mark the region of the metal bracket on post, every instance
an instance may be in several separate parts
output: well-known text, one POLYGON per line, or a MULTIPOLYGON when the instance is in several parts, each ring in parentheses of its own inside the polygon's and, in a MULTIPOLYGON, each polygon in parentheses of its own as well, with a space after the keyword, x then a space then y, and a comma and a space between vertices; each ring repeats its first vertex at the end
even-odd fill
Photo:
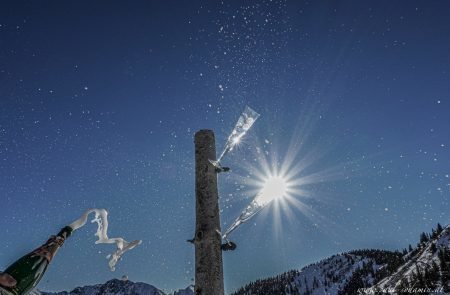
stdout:
POLYGON ((209 159, 209 162, 214 166, 216 173, 227 172, 231 171, 229 167, 223 167, 220 163, 219 161, 209 159))
POLYGON ((215 169, 216 173, 227 172, 231 171, 230 170, 230 168, 228 167, 222 167, 218 168, 216 167, 215 169))

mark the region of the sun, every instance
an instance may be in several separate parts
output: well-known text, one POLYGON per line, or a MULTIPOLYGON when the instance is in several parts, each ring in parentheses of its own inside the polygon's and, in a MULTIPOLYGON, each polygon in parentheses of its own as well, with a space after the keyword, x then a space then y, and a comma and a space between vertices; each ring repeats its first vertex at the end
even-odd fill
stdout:
POLYGON ((278 200, 286 196, 288 189, 289 184, 287 180, 280 176, 269 176, 265 181, 262 189, 260 193, 257 197, 257 201, 262 204, 266 204, 274 200, 278 200))
POLYGON ((320 197, 311 187, 312 185, 319 184, 339 176, 340 166, 333 167, 323 170, 318 170, 309 168, 320 158, 320 153, 314 150, 305 154, 300 157, 300 151, 289 147, 284 157, 280 157, 278 152, 274 150, 270 152, 258 147, 253 155, 254 164, 247 163, 241 167, 248 172, 247 177, 238 176, 238 179, 248 185, 247 193, 252 199, 250 203, 243 209, 241 213, 221 237, 226 240, 231 233, 242 224, 246 222, 259 213, 270 214, 274 228, 273 233, 277 236, 283 233, 284 222, 288 221, 291 225, 301 214, 316 225, 319 222, 324 223, 329 221, 312 207, 310 200, 314 194, 314 202, 320 201, 320 197), (271 209, 263 211, 267 206, 271 209))
POLYGON ((289 182, 284 177, 276 176, 270 176, 266 178, 262 187, 258 193, 254 198, 250 204, 243 210, 239 216, 233 223, 225 232, 222 236, 223 239, 227 240, 228 235, 243 223, 246 222, 261 211, 265 207, 276 200, 280 200, 288 195, 289 186, 289 182))

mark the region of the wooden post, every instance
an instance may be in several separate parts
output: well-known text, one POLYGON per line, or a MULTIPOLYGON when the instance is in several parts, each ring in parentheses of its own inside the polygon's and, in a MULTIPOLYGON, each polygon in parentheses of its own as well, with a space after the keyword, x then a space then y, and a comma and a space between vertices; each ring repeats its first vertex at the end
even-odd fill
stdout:
POLYGON ((221 245, 220 226, 220 220, 218 200, 217 177, 217 173, 214 166, 208 160, 216 160, 215 138, 212 130, 200 130, 195 135, 195 164, 196 178, 195 182, 196 200, 196 229, 194 241, 195 247, 195 295, 224 295, 223 270, 221 245))

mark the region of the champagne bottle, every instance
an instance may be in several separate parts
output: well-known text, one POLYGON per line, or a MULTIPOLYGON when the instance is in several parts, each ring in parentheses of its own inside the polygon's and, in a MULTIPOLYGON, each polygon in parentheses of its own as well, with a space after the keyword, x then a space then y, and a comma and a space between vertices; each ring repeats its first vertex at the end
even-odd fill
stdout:
POLYGON ((70 236, 73 230, 70 226, 66 226, 55 236, 51 236, 47 242, 35 250, 19 259, 8 267, 4 272, 13 277, 18 283, 13 287, 0 287, 0 294, 25 295, 35 287, 36 287, 46 270, 50 262, 58 250, 63 244, 66 238, 70 236))

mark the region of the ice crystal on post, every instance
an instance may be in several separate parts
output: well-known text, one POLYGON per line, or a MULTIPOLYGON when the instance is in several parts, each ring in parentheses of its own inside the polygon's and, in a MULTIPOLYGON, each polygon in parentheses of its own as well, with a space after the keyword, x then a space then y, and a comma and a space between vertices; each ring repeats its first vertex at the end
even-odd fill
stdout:
POLYGON ((255 197, 249 205, 243 210, 239 216, 233 223, 226 231, 224 235, 223 233, 222 239, 227 240, 228 235, 243 223, 247 221, 260 212, 263 208, 274 200, 285 196, 288 190, 288 185, 286 181, 282 178, 278 177, 272 177, 267 179, 265 184, 263 188, 255 197))
POLYGON ((223 151, 215 162, 211 160, 212 164, 218 168, 221 168, 220 162, 226 154, 233 150, 236 145, 240 142, 242 138, 252 126, 258 118, 261 115, 248 106, 246 106, 243 112, 240 116, 232 132, 228 138, 227 142, 223 151))

